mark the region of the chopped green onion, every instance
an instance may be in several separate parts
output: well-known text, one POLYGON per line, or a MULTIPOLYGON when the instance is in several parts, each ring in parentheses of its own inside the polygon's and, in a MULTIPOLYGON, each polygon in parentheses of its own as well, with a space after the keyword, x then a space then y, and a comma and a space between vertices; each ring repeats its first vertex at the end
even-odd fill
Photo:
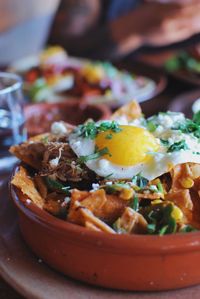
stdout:
POLYGON ((150 121, 147 121, 147 128, 150 132, 154 132, 157 128, 157 126, 154 122, 150 121))
POLYGON ((130 206, 133 210, 138 211, 139 209, 139 200, 137 196, 135 195, 131 203, 130 202, 130 206))

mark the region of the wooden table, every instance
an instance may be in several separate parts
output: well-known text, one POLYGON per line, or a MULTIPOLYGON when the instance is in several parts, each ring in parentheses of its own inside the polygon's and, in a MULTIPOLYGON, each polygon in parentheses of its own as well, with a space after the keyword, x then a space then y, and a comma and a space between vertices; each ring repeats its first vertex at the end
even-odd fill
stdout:
MULTIPOLYGON (((167 108, 171 100, 176 96, 182 92, 185 92, 193 89, 194 87, 191 86, 184 83, 179 82, 172 78, 171 79, 170 77, 168 86, 164 92, 160 95, 156 97, 152 100, 146 102, 142 104, 143 112, 144 110, 145 115, 150 115, 157 112, 158 111, 165 111, 167 108)), ((1 278, 0 283, 0 298, 3 299, 21 299, 24 298, 15 291, 5 282, 1 278)), ((0 183, 1 181, 1 176, 0 178, 0 183)), ((1 188, 0 186, 0 190, 1 192, 1 188)))

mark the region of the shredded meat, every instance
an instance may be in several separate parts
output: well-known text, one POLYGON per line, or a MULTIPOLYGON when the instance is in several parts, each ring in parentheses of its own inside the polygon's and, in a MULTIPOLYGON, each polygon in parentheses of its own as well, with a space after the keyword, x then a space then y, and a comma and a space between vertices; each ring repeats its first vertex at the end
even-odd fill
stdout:
POLYGON ((77 156, 75 154, 71 149, 66 139, 66 136, 55 137, 55 135, 50 134, 40 137, 44 139, 38 141, 31 141, 15 146, 11 147, 11 152, 24 162, 39 171, 38 175, 43 176, 54 175, 55 179, 58 179, 65 182, 67 181, 78 182, 91 179, 92 177, 94 180, 94 173, 87 168, 87 167, 83 165, 79 165, 77 156), (44 138, 49 138, 47 143, 44 138))

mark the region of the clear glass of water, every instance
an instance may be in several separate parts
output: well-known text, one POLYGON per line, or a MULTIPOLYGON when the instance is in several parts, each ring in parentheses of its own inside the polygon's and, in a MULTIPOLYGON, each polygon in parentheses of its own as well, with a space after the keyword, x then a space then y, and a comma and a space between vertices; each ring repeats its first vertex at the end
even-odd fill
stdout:
POLYGON ((17 159, 10 154, 8 150, 11 145, 18 144, 26 140, 27 135, 26 130, 24 126, 25 120, 23 112, 23 108, 24 100, 22 90, 22 81, 20 77, 14 74, 2 72, 0 72, 0 174, 9 170, 12 168, 17 159))

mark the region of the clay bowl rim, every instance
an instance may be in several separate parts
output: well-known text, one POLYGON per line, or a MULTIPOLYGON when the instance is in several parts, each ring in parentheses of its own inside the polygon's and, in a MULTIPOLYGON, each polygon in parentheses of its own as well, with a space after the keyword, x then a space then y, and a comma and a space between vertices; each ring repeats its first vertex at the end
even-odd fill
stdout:
MULTIPOLYGON (((61 236, 67 236, 67 239, 73 241, 73 243, 79 243, 87 247, 93 247, 98 250, 100 249, 96 245, 103 245, 100 250, 109 251, 116 254, 137 255, 135 254, 148 256, 155 255, 165 255, 199 251, 200 249, 200 232, 195 232, 171 234, 162 236, 154 235, 144 235, 108 234, 108 233, 92 231, 79 225, 68 222, 58 218, 41 209, 34 204, 25 204, 19 199, 20 195, 18 193, 16 188, 9 181, 9 188, 10 196, 15 205, 22 215, 37 223, 49 230, 56 232, 61 236)), ((22 163, 18 163, 13 170, 11 177, 11 180, 17 171, 22 163)))

